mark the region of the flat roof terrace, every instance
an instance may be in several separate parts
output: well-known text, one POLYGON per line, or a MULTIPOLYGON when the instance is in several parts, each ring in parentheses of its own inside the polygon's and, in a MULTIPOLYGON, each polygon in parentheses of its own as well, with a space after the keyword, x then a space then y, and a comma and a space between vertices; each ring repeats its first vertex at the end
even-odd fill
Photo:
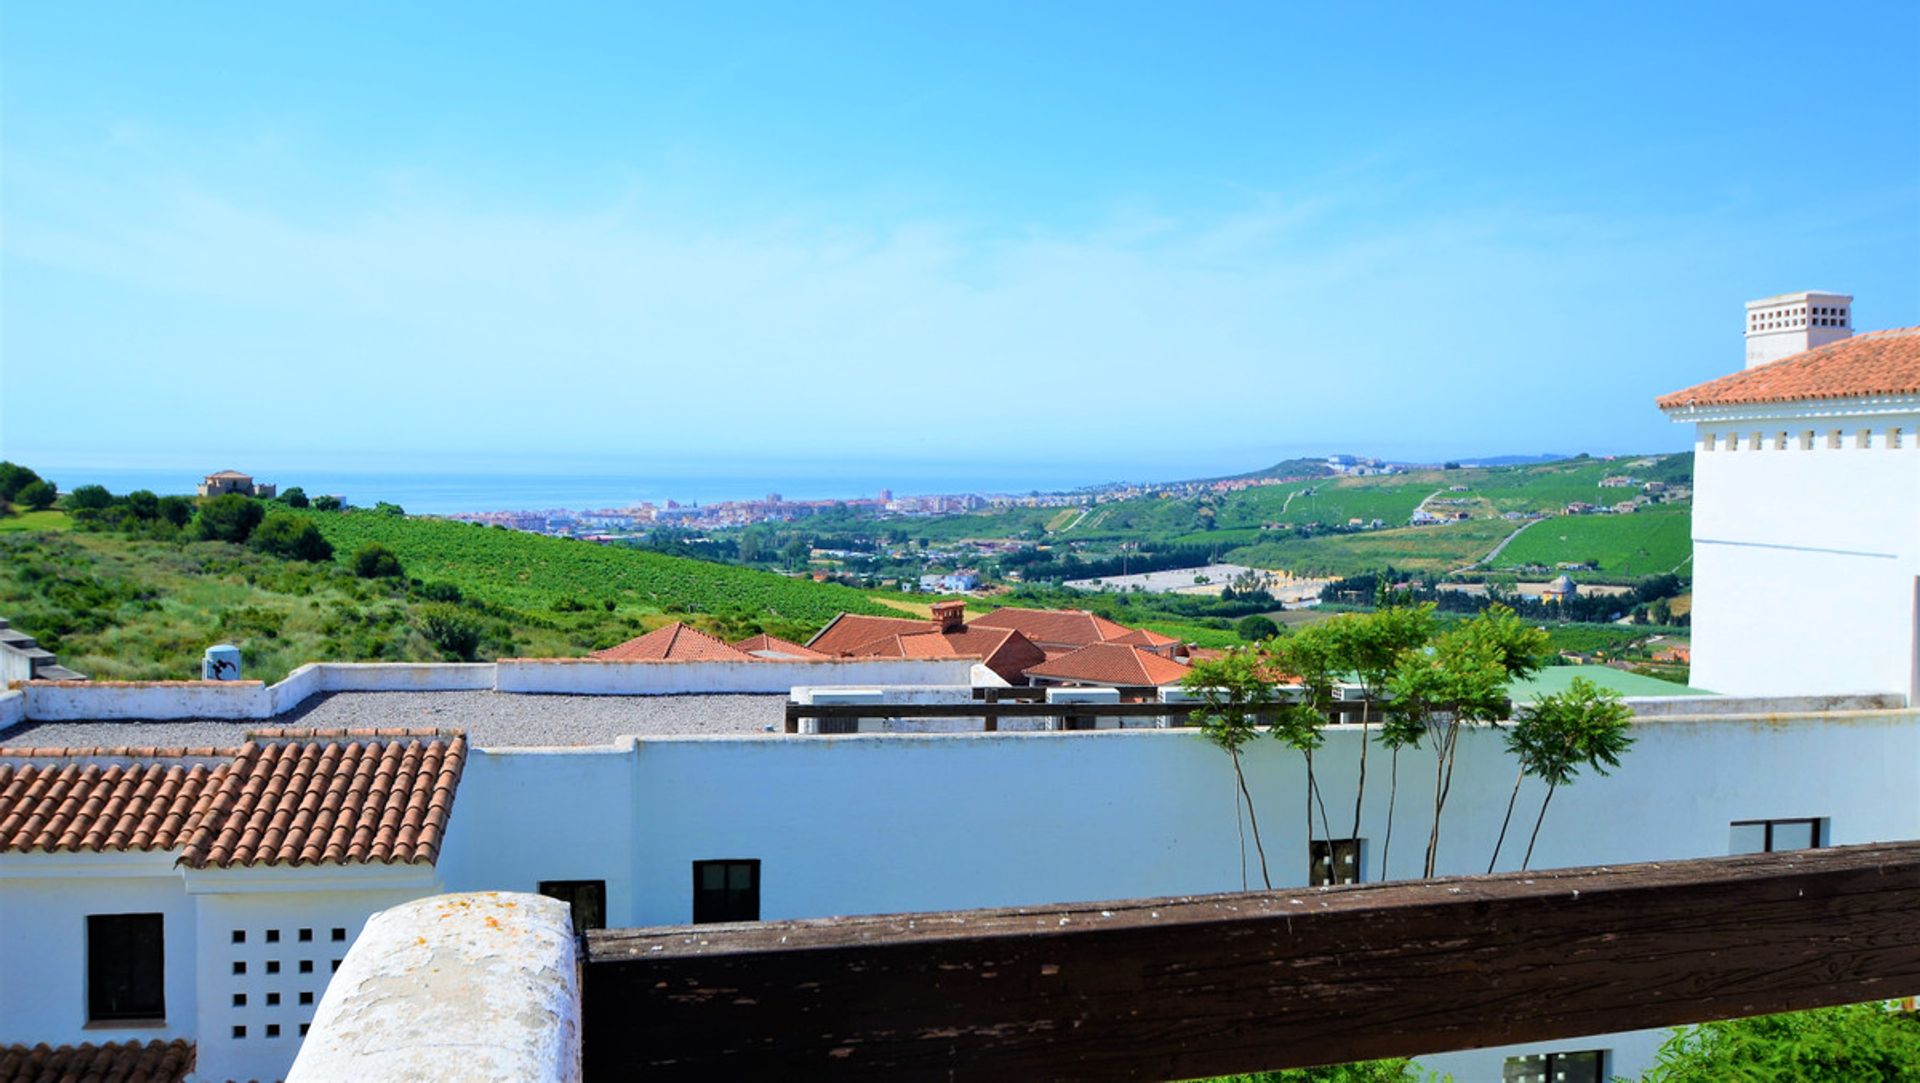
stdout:
POLYGON ((787 696, 779 694, 582 695, 510 693, 486 690, 330 692, 316 694, 292 710, 269 720, 107 720, 27 721, 0 732, 0 747, 236 746, 252 731, 263 727, 294 726, 326 729, 407 727, 461 729, 475 748, 606 746, 625 736, 761 735, 782 730, 787 696))

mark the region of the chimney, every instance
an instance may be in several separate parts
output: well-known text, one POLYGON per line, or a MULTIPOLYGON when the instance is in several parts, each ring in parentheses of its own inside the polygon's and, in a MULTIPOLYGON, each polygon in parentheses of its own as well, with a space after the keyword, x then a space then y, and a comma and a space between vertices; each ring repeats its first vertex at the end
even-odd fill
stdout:
POLYGON ((202 679, 212 681, 236 681, 242 678, 242 653, 239 648, 231 644, 219 644, 207 648, 204 653, 202 679))
POLYGON ((957 600, 935 602, 931 607, 932 616, 940 632, 947 633, 959 631, 964 625, 964 615, 965 603, 957 600))
POLYGON ((1817 291, 1803 291, 1746 302, 1746 368, 1750 369, 1849 337, 1851 333, 1851 296, 1817 291))

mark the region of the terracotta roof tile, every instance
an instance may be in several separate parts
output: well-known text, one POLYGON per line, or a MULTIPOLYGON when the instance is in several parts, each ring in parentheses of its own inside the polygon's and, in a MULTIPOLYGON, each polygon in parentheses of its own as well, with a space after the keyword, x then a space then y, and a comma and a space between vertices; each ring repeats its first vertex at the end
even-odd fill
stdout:
POLYGON ((1003 607, 970 622, 976 626, 1018 630, 1032 642, 1045 648, 1062 647, 1076 648, 1093 644, 1114 641, 1131 634, 1136 631, 1085 610, 1050 610, 1003 607))
POLYGON ((681 622, 675 622, 610 648, 591 653, 592 658, 617 661, 667 660, 680 661, 754 661, 756 657, 681 622))
POLYGON ((911 634, 932 631, 935 627, 930 619, 880 617, 843 613, 836 617, 806 644, 808 648, 834 656, 843 656, 869 643, 896 635, 911 634))
POLYGON ((731 643, 734 649, 759 657, 774 659, 818 660, 833 657, 829 654, 765 633, 731 643))
POLYGON ((468 746, 460 733, 396 728, 389 730, 261 730, 238 749, 0 749, 0 851, 82 852, 178 850, 180 863, 191 867, 338 862, 434 863, 444 836, 468 746))
POLYGON ((187 1077, 195 1065, 195 1046, 186 1040, 156 1041, 72 1045, 53 1047, 44 1044, 0 1046, 0 1083, 177 1083, 187 1077))
POLYGON ((1106 685, 1135 686, 1159 686, 1176 683, 1186 676, 1188 666, 1132 645, 1105 643, 1086 646, 1027 670, 1029 676, 1106 685))
POLYGON ((1659 397, 1656 402, 1663 411, 1704 406, 1736 405, 1890 395, 1920 395, 1920 326, 1861 334, 1659 397))

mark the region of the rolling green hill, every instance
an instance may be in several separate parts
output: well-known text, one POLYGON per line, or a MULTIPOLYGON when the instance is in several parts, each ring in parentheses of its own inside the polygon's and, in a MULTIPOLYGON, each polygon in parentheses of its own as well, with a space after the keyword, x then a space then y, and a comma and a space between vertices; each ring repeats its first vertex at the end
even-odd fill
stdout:
POLYGON ((1495 569, 1538 565, 1550 568, 1560 563, 1594 563, 1601 572, 1611 576, 1642 576, 1682 571, 1691 554, 1690 513, 1686 507, 1656 506, 1628 515, 1563 516, 1534 522, 1508 545, 1494 561, 1495 569))

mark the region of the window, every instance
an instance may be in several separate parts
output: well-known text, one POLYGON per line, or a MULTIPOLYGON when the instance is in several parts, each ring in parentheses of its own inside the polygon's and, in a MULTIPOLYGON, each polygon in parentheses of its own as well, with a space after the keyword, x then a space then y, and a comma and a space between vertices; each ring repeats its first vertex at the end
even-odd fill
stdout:
POLYGON ((1856 436, 1856 449, 1868 449, 1871 445, 1871 429, 1863 428, 1857 431, 1856 436))
POLYGON ((1360 883, 1361 879, 1360 854, 1362 840, 1349 838, 1330 840, 1312 840, 1310 851, 1309 886, 1319 886, 1360 883))
POLYGON ((1717 440, 1717 434, 1710 432, 1705 434, 1703 441, 1703 450, 1710 452, 1716 450, 1717 440))
POLYGON ((699 860, 693 863, 693 920, 695 924, 719 922, 760 920, 760 860, 699 860))
POLYGON ((1801 450, 1811 450, 1814 445, 1814 432, 1811 430, 1804 430, 1801 434, 1799 442, 1799 446, 1801 450))
POLYGON ((1900 449, 1903 445, 1903 430, 1899 427, 1893 427, 1888 430, 1887 445, 1888 449, 1900 449))
POLYGON ((164 915, 157 913, 87 915, 87 979, 88 1015, 89 1021, 164 1020, 164 915))
POLYGON ((1507 1058, 1503 1066, 1502 1083, 1604 1083, 1608 1077, 1604 1070, 1607 1056, 1603 1049, 1577 1052, 1559 1052, 1507 1058))
POLYGON ((1774 446, 1776 450, 1786 450, 1788 446, 1789 433, 1782 431, 1777 433, 1774 446))
POLYGON ((1823 843, 1822 821, 1816 818, 1737 821, 1731 824, 1730 853, 1735 854, 1772 852, 1820 847, 1823 843))
POLYGON ((577 936, 590 929, 602 929, 606 927, 606 894, 604 880, 558 880, 539 882, 538 894, 565 902, 569 905, 572 927, 577 936))
POLYGON ((1827 445, 1829 449, 1839 450, 1842 446, 1842 434, 1841 430, 1835 429, 1829 432, 1827 445))

